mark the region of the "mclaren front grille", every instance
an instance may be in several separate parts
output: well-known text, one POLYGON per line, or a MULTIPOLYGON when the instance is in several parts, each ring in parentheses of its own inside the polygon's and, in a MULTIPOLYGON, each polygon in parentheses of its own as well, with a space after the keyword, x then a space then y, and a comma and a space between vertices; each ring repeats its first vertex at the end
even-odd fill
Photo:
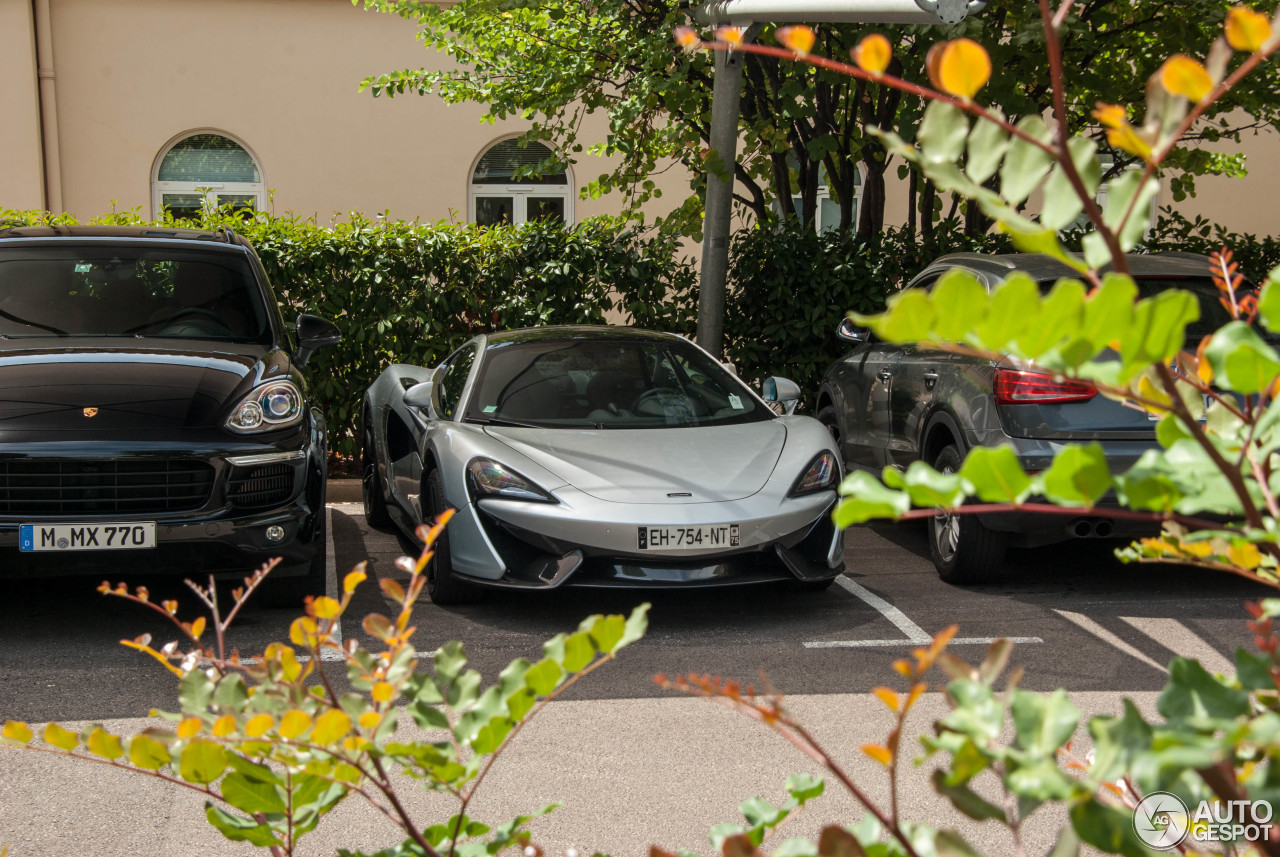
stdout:
POLYGON ((136 515, 160 514, 198 509, 207 504, 212 488, 215 469, 207 462, 189 459, 140 459, 68 460, 0 460, 0 514, 36 517, 55 516, 121 514, 136 515))
POLYGON ((296 467, 288 463, 274 463, 247 467, 234 467, 228 486, 227 497, 233 505, 240 508, 263 508, 285 503, 293 496, 296 467))

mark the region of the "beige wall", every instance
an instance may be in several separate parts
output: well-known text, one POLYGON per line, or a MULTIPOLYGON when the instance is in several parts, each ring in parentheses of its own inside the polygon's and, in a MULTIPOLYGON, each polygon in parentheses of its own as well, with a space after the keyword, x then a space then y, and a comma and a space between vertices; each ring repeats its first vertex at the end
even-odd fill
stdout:
POLYGON ((45 207, 40 141, 40 121, 31 0, 0 0, 0 81, 5 82, 0 89, 0 171, 0 207, 27 209, 41 209, 45 207))
MULTIPOLYGON (((356 210, 371 214, 389 209, 391 217, 466 220, 468 174, 479 154, 495 140, 528 127, 518 122, 483 124, 477 105, 450 106, 433 96, 374 97, 357 91, 360 79, 372 74, 441 63, 439 57, 416 42, 414 25, 396 17, 363 11, 341 0, 51 0, 64 207, 83 219, 107 211, 111 204, 153 215, 149 180, 158 154, 175 138, 201 128, 222 131, 243 143, 258 159, 277 212, 293 211, 326 219, 334 213, 356 210)), ((30 170, 6 165, 0 169, 0 204, 12 207, 30 170)), ((616 200, 575 200, 575 218, 618 210, 616 200)), ((582 185, 605 170, 600 160, 586 155, 574 169, 574 180, 582 185)), ((663 177, 666 202, 673 207, 688 193, 681 177, 663 177)), ((11 37, 30 30, 19 22, 15 27, 0 26, 1 56, 9 56, 11 37)), ((1 9, 18 17, 30 0, 0 0, 1 9)), ((37 201, 26 194, 23 205, 37 201)))
MULTIPOLYGON (((291 210, 323 220, 350 209, 372 214, 389 209, 391 217, 466 220, 468 176, 476 158, 491 142, 527 127, 518 122, 483 124, 478 105, 447 105, 434 96, 373 97, 356 89, 364 76, 409 67, 441 67, 445 60, 416 41, 414 25, 396 17, 362 11, 346 0, 46 0, 50 4, 64 209, 83 219, 105 212, 113 205, 153 215, 150 181, 158 154, 175 138, 203 128, 221 131, 242 142, 258 158, 277 213, 291 210)), ((0 207, 43 208, 37 87, 31 21, 33 0, 0 0, 0 71, 5 81, 0 141, 0 207)), ((1269 234, 1280 232, 1269 203, 1280 196, 1280 139, 1270 130, 1244 140, 1251 173, 1249 180, 1202 179, 1198 196, 1177 206, 1187 214, 1203 214, 1233 230, 1269 234)), ((655 177, 665 194, 654 214, 680 203, 690 191, 683 171, 675 168, 655 177)), ((886 224, 905 222, 907 201, 890 164, 886 224)), ((617 196, 573 201, 575 218, 618 211, 617 196)), ((584 155, 573 169, 574 182, 582 186, 608 168, 599 159, 584 155)), ((591 130, 601 140, 607 129, 601 116, 591 130)), ((1165 189, 1158 204, 1172 203, 1165 189)))

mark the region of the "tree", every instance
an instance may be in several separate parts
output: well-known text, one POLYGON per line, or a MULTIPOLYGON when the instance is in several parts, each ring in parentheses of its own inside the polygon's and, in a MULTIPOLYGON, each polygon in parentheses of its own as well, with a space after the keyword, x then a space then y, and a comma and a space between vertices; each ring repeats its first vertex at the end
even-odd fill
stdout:
MULTIPOLYGON (((367 78, 362 85, 377 95, 434 93, 448 102, 481 102, 492 118, 525 117, 532 121, 526 137, 553 141, 561 161, 572 161, 585 151, 617 157, 616 167, 587 184, 587 195, 621 192, 628 215, 640 217, 640 206, 661 193, 650 177, 676 163, 690 171, 693 195, 664 220, 667 227, 695 235, 700 231, 700 194, 705 170, 726 168, 708 149, 712 65, 705 54, 674 54, 666 34, 689 21, 688 3, 677 0, 607 0, 589 5, 568 0, 465 0, 448 8, 417 0, 352 0, 359 6, 399 15, 417 24, 422 43, 453 58, 458 67, 448 70, 405 69, 367 78), (608 115, 609 131, 604 141, 584 141, 583 118, 598 111, 608 115)), ((812 67, 752 55, 747 65, 741 124, 743 147, 733 168, 737 201, 758 219, 794 215, 793 193, 810 221, 823 172, 832 198, 841 204, 841 226, 853 223, 853 169, 863 170, 862 208, 856 221, 863 237, 883 227, 887 171, 894 166, 906 183, 912 217, 927 233, 936 219, 964 211, 967 232, 981 235, 991 222, 955 195, 939 194, 934 183, 914 175, 863 128, 870 126, 893 132, 912 143, 922 106, 886 87, 812 67)), ((1066 119, 1073 133, 1092 127, 1095 140, 1103 136, 1090 114, 1098 100, 1124 104, 1141 100, 1143 83, 1163 59, 1162 45, 1179 44, 1191 53, 1204 52, 1221 27, 1225 10, 1214 0, 1113 2, 1094 0, 1076 7, 1064 22, 1061 46, 1065 65, 1080 71, 1066 89, 1066 119)), ((923 83, 925 50, 938 37, 970 36, 990 45, 994 64, 1007 71, 988 93, 1013 121, 1051 109, 1050 82, 1043 61, 1043 36, 1034 3, 999 0, 957 28, 881 27, 894 47, 893 72, 907 81, 923 83)), ((1252 128, 1276 124, 1280 114, 1280 78, 1259 75, 1224 96, 1187 137, 1191 143, 1231 139, 1252 128)), ((1240 158, 1215 156, 1192 146, 1165 164, 1176 197, 1193 192, 1195 175, 1242 172, 1240 158)), ((867 30, 853 25, 822 25, 815 28, 816 52, 844 57, 867 30)), ((1133 161, 1121 151, 1109 166, 1117 175, 1133 161)), ((764 27, 758 40, 772 42, 774 28, 764 27)))

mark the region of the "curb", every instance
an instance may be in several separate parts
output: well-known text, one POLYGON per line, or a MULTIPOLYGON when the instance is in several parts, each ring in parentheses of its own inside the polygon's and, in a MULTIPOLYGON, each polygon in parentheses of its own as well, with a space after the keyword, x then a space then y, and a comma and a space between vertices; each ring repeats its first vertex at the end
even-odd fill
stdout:
POLYGON ((327 503, 339 503, 362 502, 362 485, 361 480, 352 478, 327 479, 327 503))

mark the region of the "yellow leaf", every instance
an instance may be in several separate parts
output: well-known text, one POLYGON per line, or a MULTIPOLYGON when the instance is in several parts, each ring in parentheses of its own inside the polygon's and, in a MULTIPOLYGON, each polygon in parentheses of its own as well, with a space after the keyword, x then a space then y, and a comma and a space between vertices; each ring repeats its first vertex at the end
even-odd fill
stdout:
POLYGON ((274 720, 269 714, 258 714, 251 718, 245 725, 245 734, 250 737, 260 737, 273 728, 274 724, 274 720))
POLYGON ((861 747, 862 752, 872 759, 887 767, 892 763, 892 754, 888 748, 880 745, 866 744, 861 747))
POLYGON ((204 725, 203 721, 198 718, 187 718, 180 722, 176 730, 179 737, 185 739, 191 738, 199 734, 202 730, 204 725))
POLYGON ((1165 61, 1157 73, 1159 81, 1165 90, 1171 94, 1185 97, 1194 102, 1200 101, 1212 91, 1213 83, 1209 74, 1203 65, 1196 60, 1184 54, 1175 54, 1165 61))
POLYGON ((345 739, 343 743, 343 748, 349 752, 358 752, 370 743, 359 736, 352 735, 345 739))
POLYGON ((896 713, 900 708, 900 700, 898 694, 890 688, 884 687, 875 687, 871 692, 879 699, 892 711, 896 713))
POLYGON ((310 647, 316 644, 317 624, 311 617, 303 616, 294 620, 290 627, 290 641, 296 645, 310 647))
POLYGON ((373 687, 371 691, 371 696, 376 702, 383 703, 389 702, 395 695, 395 689, 390 683, 384 682, 378 682, 373 687))
POLYGON ((1138 395, 1157 406, 1143 405, 1146 410, 1157 413, 1170 408, 1172 400, 1163 389, 1157 388, 1147 375, 1142 375, 1138 382, 1138 395))
POLYGON ((790 26, 779 28, 776 33, 777 41, 801 56, 807 55, 811 50, 815 42, 815 35, 813 30, 806 26, 790 26))
POLYGON ((224 737, 232 734, 236 731, 237 725, 235 718, 229 714, 218 718, 215 722, 212 729, 212 734, 217 737, 224 737))
POLYGON ((1212 555, 1214 551, 1211 543, 1207 541, 1197 541, 1195 542, 1180 542, 1179 547, 1183 552, 1192 556, 1200 558, 1206 558, 1212 555))
POLYGON ((345 576, 343 583, 343 592, 348 594, 353 593, 358 585, 368 578, 365 569, 365 563, 363 562, 345 576))
POLYGON ((852 58, 857 66, 868 73, 877 75, 883 73, 888 66, 892 56, 892 45, 886 37, 877 33, 864 37, 852 51, 852 58))
POLYGON ((941 90, 957 97, 967 100, 976 95, 989 80, 992 69, 991 62, 986 50, 979 44, 967 38, 962 38, 949 42, 944 46, 938 59, 937 77, 941 90))
POLYGON ((0 735, 5 739, 23 744, 29 744, 34 738, 34 734, 25 722, 17 721, 6 721, 0 735))
POLYGON ((351 726, 351 719, 346 713, 338 709, 333 709, 326 712, 316 719, 315 725, 311 737, 313 743, 324 745, 332 743, 346 736, 351 726))
MULTIPOLYGON (((722 26, 715 30, 716 38, 734 47, 740 47, 743 41, 743 30, 735 26, 722 26)), ((437 523, 441 523, 438 518, 437 523)))
POLYGON ((341 604, 336 600, 327 596, 321 596, 314 599, 313 603, 313 607, 316 618, 323 619, 333 619, 341 614, 341 604))
POLYGON ((202 634, 206 626, 206 622, 205 617, 201 616, 195 619, 191 624, 190 631, 193 638, 198 639, 202 634))
POLYGON ((918 699, 921 694, 927 689, 928 685, 922 682, 914 684, 910 690, 908 697, 904 705, 904 709, 909 711, 918 699))
POLYGON ((1236 51, 1258 52, 1271 37, 1272 33, 1270 22, 1265 15, 1243 6, 1238 6, 1231 9, 1227 16, 1224 29, 1227 41, 1236 51))
POLYGON ((43 737, 46 742, 51 745, 67 751, 75 750, 79 743, 77 735, 55 723, 50 722, 45 728, 43 737))
POLYGON ((360 715, 359 724, 362 729, 369 730, 376 729, 380 724, 382 720, 382 715, 375 711, 367 711, 360 715))
POLYGON ((1227 556, 1231 563, 1241 568, 1252 570, 1258 567, 1262 561, 1262 556, 1256 545, 1250 542, 1241 542, 1231 546, 1227 552, 1227 556))
POLYGON ((915 671, 910 661, 904 659, 900 659, 893 662, 893 669, 901 675, 905 677, 911 677, 915 671))
POLYGON ((308 714, 299 710, 293 710, 286 713, 281 720, 279 727, 279 733, 283 738, 291 740, 303 735, 312 725, 312 720, 308 714))
POLYGON ((86 748, 95 755, 111 760, 121 757, 124 753, 120 738, 105 731, 102 727, 97 727, 91 732, 86 741, 86 748))

